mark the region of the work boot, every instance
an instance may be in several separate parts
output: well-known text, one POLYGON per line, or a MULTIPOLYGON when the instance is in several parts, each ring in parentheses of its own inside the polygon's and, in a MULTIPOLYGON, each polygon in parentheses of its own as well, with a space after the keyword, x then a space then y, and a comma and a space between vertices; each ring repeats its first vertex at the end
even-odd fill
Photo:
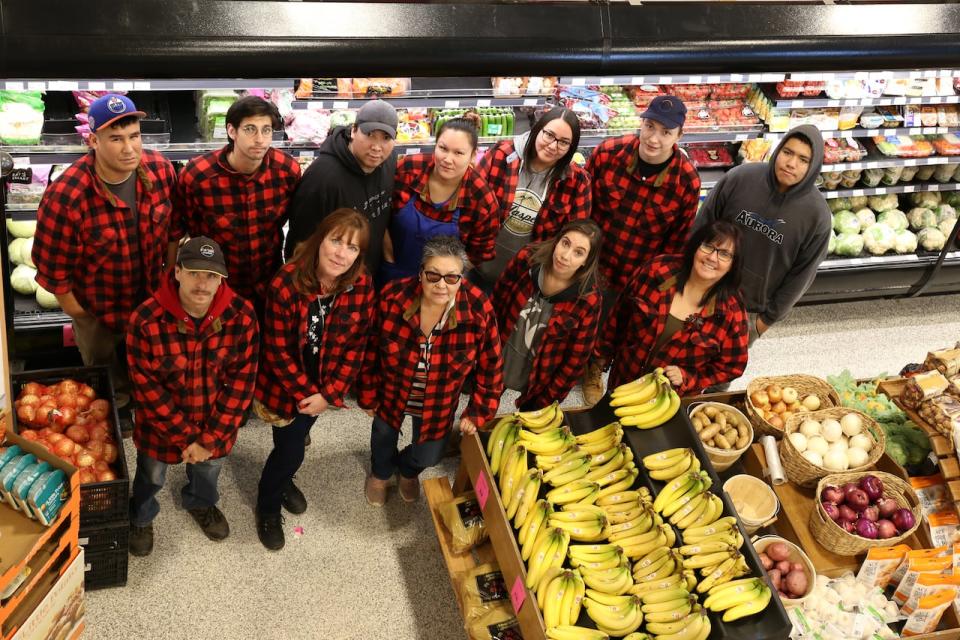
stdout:
POLYGON ((365 485, 365 494, 367 502, 371 505, 379 507, 385 505, 387 494, 388 481, 379 479, 371 474, 367 477, 365 485))
POLYGON ((582 380, 582 394, 585 402, 588 406, 592 406, 598 403, 603 396, 605 391, 603 386, 602 371, 603 367, 601 362, 597 360, 591 360, 584 373, 582 380))
POLYGON ((304 513, 307 508, 307 502, 305 497, 301 490, 294 484, 292 479, 283 490, 282 499, 282 505, 289 513, 297 515, 304 513))
POLYGON ((205 534, 210 540, 217 541, 225 539, 229 534, 229 525, 223 513, 215 506, 206 508, 190 509, 189 512, 205 534))
POLYGON ((420 494, 420 489, 419 482, 417 477, 407 478, 398 473, 398 483, 400 496, 404 502, 409 503, 416 502, 420 494))
POLYGON ((256 527, 259 539, 263 546, 269 550, 279 550, 283 548, 285 544, 285 535, 283 529, 283 524, 284 520, 282 514, 278 513, 274 514, 265 514, 255 513, 256 523, 256 527))
POLYGON ((134 556, 141 557, 149 556, 152 551, 154 542, 152 523, 142 527, 131 524, 129 538, 129 553, 134 556))

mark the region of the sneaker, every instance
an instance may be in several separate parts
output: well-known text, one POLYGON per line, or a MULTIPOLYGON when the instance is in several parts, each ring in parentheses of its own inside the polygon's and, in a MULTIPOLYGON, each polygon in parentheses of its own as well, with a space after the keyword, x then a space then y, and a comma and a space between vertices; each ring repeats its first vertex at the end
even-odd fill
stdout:
POLYGON ((285 544, 285 535, 283 529, 284 518, 281 513, 273 514, 265 514, 255 513, 256 523, 256 527, 259 539, 263 546, 269 550, 279 550, 283 548, 285 544))
POLYGON ((305 448, 310 446, 311 444, 311 438, 309 434, 307 434, 304 439, 304 444, 305 448))
POLYGON ((229 526, 224 514, 215 506, 207 508, 190 509, 189 512, 208 538, 215 541, 219 541, 225 539, 229 534, 229 526))
POLYGON ((307 502, 305 497, 301 490, 291 480, 283 491, 282 500, 282 505, 286 510, 292 514, 298 515, 304 513, 307 508, 307 502))
POLYGON ((398 474, 398 481, 399 493, 404 502, 409 503, 417 502, 420 494, 420 489, 419 482, 417 477, 411 478, 407 478, 398 474))
POLYGON ((152 523, 142 527, 131 524, 129 538, 129 553, 134 556, 141 557, 149 556, 152 551, 154 540, 152 523))
POLYGON ((586 404, 592 406, 598 403, 604 395, 604 389, 602 377, 602 365, 599 361, 593 360, 588 364, 582 379, 582 393, 586 404))
POLYGON ((367 477, 365 485, 365 494, 367 502, 371 505, 379 507, 384 505, 386 501, 388 481, 379 479, 371 474, 367 477))

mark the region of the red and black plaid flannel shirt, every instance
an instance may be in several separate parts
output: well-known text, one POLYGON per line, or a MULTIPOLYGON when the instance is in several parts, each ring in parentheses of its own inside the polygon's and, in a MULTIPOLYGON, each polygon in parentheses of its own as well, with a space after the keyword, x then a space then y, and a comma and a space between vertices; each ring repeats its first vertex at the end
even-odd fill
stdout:
POLYGON ((695 168, 684 153, 675 145, 673 159, 662 172, 644 179, 636 170, 639 162, 639 136, 631 134, 605 140, 595 149, 586 166, 592 181, 592 217, 603 230, 604 244, 600 259, 600 269, 607 286, 616 292, 621 291, 638 268, 658 255, 680 253, 692 226, 699 205, 700 178, 695 168))
POLYGON ((412 198, 416 198, 415 206, 418 211, 429 218, 442 222, 451 222, 456 209, 460 208, 459 235, 471 260, 475 265, 495 258, 495 244, 500 225, 498 214, 499 204, 486 182, 472 166, 467 169, 458 192, 440 207, 432 203, 429 196, 428 181, 434 167, 433 154, 414 154, 398 157, 393 203, 393 212, 400 211, 412 198))
MULTIPOLYGON (((571 163, 561 178, 552 184, 534 224, 530 242, 546 241, 556 235, 565 224, 573 220, 590 217, 592 195, 589 174, 578 165, 571 163)), ((477 170, 488 182, 500 204, 500 222, 506 219, 513 204, 519 179, 522 150, 516 151, 512 140, 503 140, 484 154, 477 165, 477 170)))
POLYGON ((168 463, 180 463, 183 449, 195 442, 211 452, 213 458, 225 457, 233 447, 245 411, 252 401, 257 372, 259 337, 255 313, 250 303, 232 292, 224 280, 206 317, 199 326, 182 310, 172 270, 158 292, 137 308, 132 317, 126 341, 128 362, 134 397, 137 403, 133 438, 137 448, 156 460, 168 463))
POLYGON ((680 256, 659 256, 638 270, 618 299, 603 330, 597 351, 600 358, 606 361, 613 360, 608 383, 610 389, 635 379, 656 367, 677 366, 683 371, 683 383, 677 391, 682 395, 696 394, 713 385, 730 381, 740 376, 747 366, 749 329, 745 307, 739 295, 723 300, 711 300, 700 312, 686 321, 681 330, 664 344, 657 353, 650 353, 657 339, 662 332, 677 290, 676 277, 680 270, 682 260, 680 256))
POLYGON ((306 324, 311 298, 300 294, 294 286, 295 263, 286 263, 270 283, 263 329, 263 346, 255 396, 269 411, 287 420, 298 415, 298 402, 318 392, 333 406, 343 407, 343 397, 356 380, 362 365, 370 327, 375 311, 375 296, 371 278, 364 273, 351 288, 337 295, 332 309, 326 317, 319 356, 320 371, 306 371, 302 356, 306 341, 306 324))
POLYGON ((175 189, 176 175, 171 163, 158 152, 144 149, 138 170, 137 199, 138 210, 134 212, 108 189, 95 172, 95 153, 91 152, 68 167, 45 191, 37 212, 37 228, 31 257, 38 268, 37 283, 55 295, 73 293, 79 304, 113 332, 121 334, 125 331, 132 312, 160 283, 167 246, 171 238, 171 199, 175 189), (138 242, 131 244, 130 231, 135 228, 138 242))
MULTIPOLYGON (((475 286, 464 279, 457 293, 455 304, 430 351, 430 365, 427 376, 419 442, 439 440, 451 430, 463 385, 471 372, 475 373, 475 386, 468 405, 462 415, 481 427, 496 414, 503 388, 501 346, 493 307, 485 295, 475 286)), ((425 338, 420 328, 420 303, 422 290, 418 277, 409 277, 390 282, 380 293, 377 315, 373 326, 359 383, 359 407, 374 411, 378 417, 398 430, 401 426, 425 338)))
POLYGON ((249 176, 235 171, 228 164, 226 148, 208 152, 191 160, 180 173, 177 190, 174 231, 181 235, 210 237, 222 247, 225 256, 231 287, 240 295, 261 305, 265 300, 267 286, 283 262, 282 251, 283 234, 282 229, 287 219, 287 205, 301 174, 299 163, 288 154, 271 147, 256 172, 249 176))
MULTIPOLYGON (((516 401, 517 406, 524 405, 544 407, 555 401, 562 401, 579 379, 593 350, 597 336, 601 306, 599 292, 594 290, 573 300, 557 302, 554 306, 546 329, 537 348, 526 389, 516 401)), ((526 246, 509 262, 494 288, 493 301, 497 315, 499 330, 505 342, 511 334, 520 313, 535 290, 529 259, 532 251, 526 246)))

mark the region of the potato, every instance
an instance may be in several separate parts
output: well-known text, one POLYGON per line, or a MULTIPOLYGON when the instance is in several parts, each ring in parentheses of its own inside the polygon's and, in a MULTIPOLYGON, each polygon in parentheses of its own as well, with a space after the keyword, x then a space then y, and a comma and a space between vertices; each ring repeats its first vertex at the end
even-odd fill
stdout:
POLYGON ((692 422, 696 432, 699 433, 702 431, 703 427, 702 423, 700 420, 694 419, 692 422))
POLYGON ((717 408, 713 406, 706 406, 702 411, 708 418, 712 419, 717 416, 719 412, 717 408))
POLYGON ((780 589, 781 585, 782 575, 779 569, 774 568, 774 569, 768 571, 768 574, 774 587, 780 589))
POLYGON ((781 573, 781 575, 786 575, 790 572, 791 568, 791 564, 788 559, 782 561, 778 561, 775 566, 781 573))
POLYGON ((761 552, 759 555, 759 558, 764 569, 770 571, 773 567, 774 561, 765 553, 761 552))
POLYGON ((704 441, 704 445, 705 444, 708 446, 714 447, 715 445, 714 439, 712 439, 704 441))
POLYGON ((724 449, 731 449, 731 444, 726 438, 723 434, 718 434, 714 439, 718 447, 724 449))
POLYGON ((745 448, 749 443, 749 438, 747 434, 738 437, 734 445, 735 449, 739 450, 745 448))
POLYGON ((718 412, 714 420, 716 424, 720 426, 722 430, 726 429, 727 425, 727 420, 726 415, 722 412, 718 412))
POLYGON ((765 551, 770 558, 776 562, 784 561, 789 559, 790 550, 787 544, 783 542, 775 542, 766 547, 765 551))
POLYGON ((804 570, 792 571, 787 575, 783 581, 784 588, 795 597, 801 597, 806 594, 809 584, 809 580, 804 570))
POLYGON ((724 430, 722 434, 726 440, 732 443, 736 441, 737 435, 736 429, 732 428, 727 428, 729 429, 724 430))
POLYGON ((791 563, 791 571, 799 571, 803 572, 805 569, 803 564, 798 562, 795 562, 791 563))
POLYGON ((712 439, 719 434, 720 430, 720 425, 712 424, 699 433, 702 440, 708 440, 712 439))

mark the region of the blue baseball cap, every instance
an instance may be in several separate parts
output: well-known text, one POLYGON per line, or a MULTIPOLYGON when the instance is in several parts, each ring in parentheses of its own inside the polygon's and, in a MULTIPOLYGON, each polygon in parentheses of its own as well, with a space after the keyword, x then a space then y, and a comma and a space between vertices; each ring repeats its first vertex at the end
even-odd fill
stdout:
POLYGON ((646 110, 640 116, 641 118, 650 119, 655 121, 670 129, 682 127, 684 123, 687 111, 686 107, 681 99, 672 95, 661 95, 654 98, 649 104, 646 110))
POLYGON ((115 94, 107 94, 97 99, 91 103, 88 113, 88 122, 91 132, 96 132, 104 127, 109 125, 119 119, 130 116, 146 117, 146 113, 138 111, 132 100, 125 95, 115 94))

